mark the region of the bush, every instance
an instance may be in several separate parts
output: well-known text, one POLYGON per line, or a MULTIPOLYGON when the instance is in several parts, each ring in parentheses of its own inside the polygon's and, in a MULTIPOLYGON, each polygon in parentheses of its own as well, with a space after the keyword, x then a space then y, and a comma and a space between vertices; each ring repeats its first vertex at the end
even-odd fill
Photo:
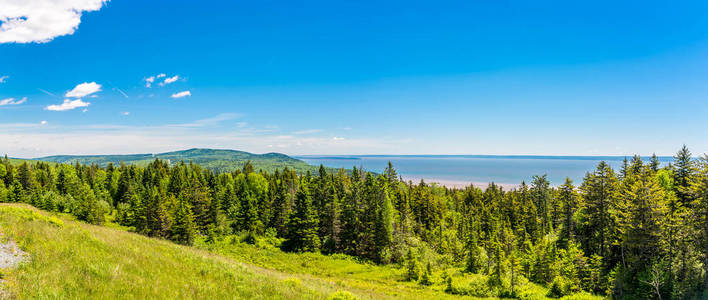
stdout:
POLYGON ((474 276, 470 282, 468 287, 467 294, 477 297, 491 297, 491 292, 487 283, 486 276, 480 276, 474 276))
POLYGON ((552 298, 560 298, 567 295, 571 294, 571 287, 572 283, 565 278, 560 276, 556 276, 553 281, 546 296, 552 298))
POLYGON ((257 237, 256 236, 252 231, 249 231, 242 237, 241 242, 252 245, 255 245, 257 241, 257 237))
POLYGON ((329 300, 354 300, 359 299, 348 291, 337 291, 329 296, 328 299, 329 300))
POLYGON ((421 278, 419 283, 423 285, 424 285, 428 286, 433 284, 432 273, 432 267, 430 262, 428 262, 426 269, 421 278))

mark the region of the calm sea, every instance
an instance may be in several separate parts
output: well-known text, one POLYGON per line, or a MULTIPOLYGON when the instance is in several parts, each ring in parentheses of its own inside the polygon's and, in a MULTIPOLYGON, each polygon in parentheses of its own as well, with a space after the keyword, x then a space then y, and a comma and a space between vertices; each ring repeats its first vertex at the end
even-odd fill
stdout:
MULTIPOLYGON (((511 186, 519 184, 523 181, 530 182, 533 175, 547 174, 548 178, 552 185, 561 185, 568 176, 577 184, 581 182, 586 172, 594 170, 600 161, 605 161, 617 170, 622 164, 623 156, 501 156, 475 155, 367 155, 359 156, 300 156, 296 157, 312 165, 318 165, 322 164, 329 167, 350 169, 355 166, 374 172, 380 172, 384 170, 390 160, 399 174, 406 179, 417 181, 422 179, 454 186, 460 186, 472 183, 479 185, 491 182, 511 186)), ((673 160, 671 157, 658 157, 663 165, 673 160)))

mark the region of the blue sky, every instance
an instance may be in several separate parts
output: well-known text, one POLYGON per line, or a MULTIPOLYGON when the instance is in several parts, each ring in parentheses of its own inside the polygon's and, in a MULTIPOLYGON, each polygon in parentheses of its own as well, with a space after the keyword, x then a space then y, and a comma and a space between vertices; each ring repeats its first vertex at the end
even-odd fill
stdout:
POLYGON ((0 151, 19 158, 57 154, 146 153, 198 147, 229 148, 261 153, 312 154, 507 154, 580 155, 673 154, 684 142, 696 153, 708 152, 707 114, 708 110, 708 3, 704 1, 661 2, 657 1, 597 1, 585 4, 544 1, 309 1, 139 1, 66 0, 67 6, 48 5, 49 0, 38 0, 0 16, 0 151), (154 77, 149 88, 145 79, 154 77))

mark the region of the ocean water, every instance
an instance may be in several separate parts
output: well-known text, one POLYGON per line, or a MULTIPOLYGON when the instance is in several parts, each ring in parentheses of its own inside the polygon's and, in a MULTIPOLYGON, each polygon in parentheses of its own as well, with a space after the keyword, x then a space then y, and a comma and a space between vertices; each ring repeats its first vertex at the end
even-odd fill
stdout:
MULTIPOLYGON (((329 167, 350 169, 355 166, 374 172, 382 172, 390 160, 399 174, 406 180, 418 181, 423 178, 428 182, 437 182, 451 186, 462 186, 471 183, 478 185, 485 185, 491 182, 508 186, 514 186, 519 184, 523 181, 530 182, 533 175, 541 175, 546 174, 552 185, 562 185, 566 177, 572 178, 576 185, 580 183, 587 172, 592 172, 600 161, 604 161, 611 165, 615 170, 619 170, 624 156, 502 156, 476 155, 365 155, 360 156, 348 155, 346 156, 298 156, 298 158, 312 165, 323 165, 329 167)), ((671 157, 658 157, 663 166, 674 159, 671 157)))

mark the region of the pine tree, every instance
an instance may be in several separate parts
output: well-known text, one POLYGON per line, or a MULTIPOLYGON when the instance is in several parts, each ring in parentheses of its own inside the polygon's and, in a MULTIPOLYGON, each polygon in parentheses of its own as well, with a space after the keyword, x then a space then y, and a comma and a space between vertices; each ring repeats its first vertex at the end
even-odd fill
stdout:
POLYGON ((566 178, 565 182, 560 188, 559 186, 558 196, 561 203, 563 215, 562 220, 562 225, 559 238, 559 246, 565 249, 570 241, 575 241, 576 231, 576 225, 574 219, 574 215, 580 206, 578 202, 578 196, 573 185, 573 181, 569 178, 566 178))
POLYGON ((287 233, 287 226, 292 210, 291 196, 287 190, 287 184, 284 179, 276 179, 276 183, 275 185, 276 189, 274 193, 273 207, 274 209, 270 226, 271 228, 275 228, 278 236, 285 237, 287 233))
POLYGON ((531 189, 531 194, 535 205, 537 209, 537 214, 540 219, 541 223, 541 229, 543 234, 550 232, 552 229, 550 210, 551 195, 550 190, 550 184, 547 179, 547 175, 545 174, 541 176, 534 176, 531 189))
POLYGON ((484 264, 484 258, 483 251, 485 250, 478 246, 477 238, 471 234, 470 236, 470 240, 468 243, 468 253, 466 265, 466 271, 473 273, 478 273, 481 271, 484 264))
POLYGON ((186 245, 193 245, 196 234, 194 219, 188 200, 184 196, 180 196, 175 214, 174 221, 170 230, 170 239, 178 243, 186 245))
POLYGON ((419 279, 420 273, 420 266, 417 259, 414 254, 412 248, 409 248, 406 257, 407 275, 407 279, 410 281, 416 281, 419 279))
POLYGON ((362 193, 361 188, 361 181, 360 174, 357 168, 353 168, 351 179, 351 185, 347 194, 344 200, 342 211, 342 228, 340 234, 340 239, 341 247, 346 254, 352 255, 356 255, 359 247, 358 238, 361 226, 360 219, 359 220, 362 193))
POLYGON ((675 194, 684 206, 689 206, 691 201, 690 183, 695 172, 694 162, 691 158, 691 153, 685 145, 683 145, 674 158, 673 169, 674 167, 674 184, 676 189, 675 194))
POLYGON ((650 160, 650 167, 653 172, 657 172, 658 171, 660 166, 660 162, 658 158, 655 153, 653 153, 650 160))
POLYGON ((631 185, 623 187, 619 194, 623 201, 618 201, 624 205, 617 210, 620 215, 619 222, 619 230, 621 234, 621 240, 625 285, 614 292, 625 295, 634 295, 630 297, 639 297, 642 289, 640 285, 639 274, 650 271, 653 262, 657 261, 661 256, 660 249, 660 241, 662 234, 660 230, 663 226, 662 219, 665 213, 664 194, 656 178, 651 172, 650 168, 643 168, 639 171, 634 170, 631 174, 632 178, 625 178, 625 181, 631 181, 631 185))
POLYGON ((165 202, 162 198, 157 188, 153 187, 154 188, 146 190, 144 197, 145 201, 142 212, 145 217, 145 227, 137 230, 140 231, 149 236, 160 237, 167 237, 167 235, 171 226, 171 222, 165 206, 165 202))
POLYGON ((609 165, 603 161, 599 163, 595 172, 591 174, 587 174, 581 188, 584 205, 584 214, 587 219, 584 226, 583 239, 584 252, 589 255, 598 255, 604 258, 609 252, 609 248, 613 231, 613 218, 610 212, 615 202, 615 195, 618 185, 618 181, 613 171, 609 165))
POLYGON ((428 286, 433 284, 432 273, 432 267, 430 262, 428 262, 426 266, 426 268, 422 275, 419 283, 422 285, 424 285, 428 286))
MULTIPOLYGON (((697 247, 701 253, 703 261, 704 274, 708 274, 708 155, 701 158, 699 171, 696 176, 691 177, 691 193, 694 199, 692 205, 694 209, 693 213, 694 223, 698 232, 697 247)), ((703 290, 708 292, 708 275, 704 275, 703 290)))
POLYGON ((320 240, 318 234, 318 222, 317 213, 313 207, 307 179, 304 179, 295 198, 295 210, 290 220, 288 238, 286 242, 283 246, 287 251, 302 252, 313 252, 319 250, 320 246, 320 240))
POLYGON ((374 237, 377 250, 376 259, 379 262, 384 262, 388 260, 387 251, 393 240, 393 216, 394 212, 393 206, 386 190, 387 182, 384 178, 379 178, 378 182, 380 186, 380 188, 377 199, 377 210, 375 224, 375 237, 374 237))

